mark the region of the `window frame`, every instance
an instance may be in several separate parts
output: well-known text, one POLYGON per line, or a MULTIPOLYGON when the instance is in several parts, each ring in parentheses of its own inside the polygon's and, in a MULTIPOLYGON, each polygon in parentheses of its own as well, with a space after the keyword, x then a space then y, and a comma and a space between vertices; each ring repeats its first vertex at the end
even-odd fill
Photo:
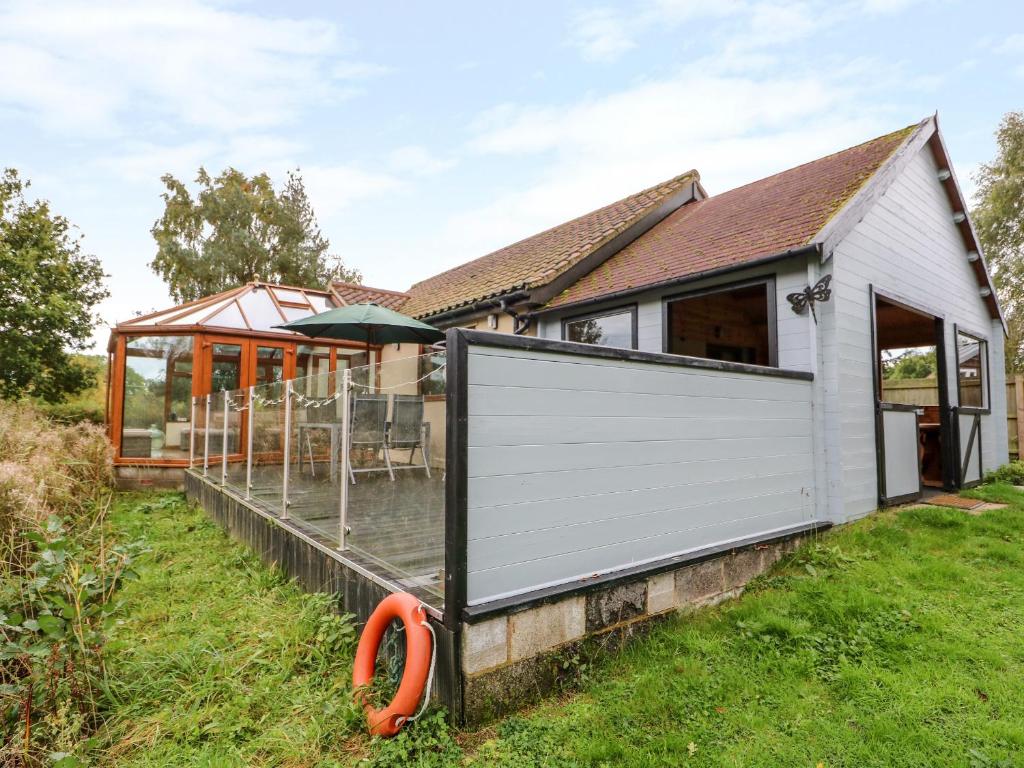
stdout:
POLYGON ((955 323, 953 337, 956 366, 957 410, 963 413, 987 415, 991 413, 991 365, 989 352, 990 346, 988 338, 981 334, 966 329, 955 323), (984 378, 981 390, 983 406, 971 406, 963 405, 961 385, 959 350, 959 340, 961 335, 979 344, 979 352, 983 351, 983 358, 984 368, 982 374, 984 378))
MULTIPOLYGON (((573 343, 586 343, 584 342, 571 342, 567 337, 567 326, 571 323, 608 317, 628 313, 630 317, 631 329, 631 345, 628 349, 638 350, 638 303, 630 303, 592 312, 563 317, 561 321, 561 340, 573 343)), ((615 349, 607 345, 596 344, 591 346, 601 346, 615 349)))
MULTIPOLYGON (((679 301, 760 285, 765 285, 767 304, 768 346, 768 365, 754 365, 754 367, 769 368, 779 368, 778 355, 778 320, 776 290, 776 273, 768 275, 746 279, 668 295, 662 297, 662 352, 666 354, 677 354, 670 351, 670 305, 679 301)), ((716 360, 716 358, 699 357, 698 359, 716 360)), ((681 357, 689 357, 685 355, 676 355, 681 357)))

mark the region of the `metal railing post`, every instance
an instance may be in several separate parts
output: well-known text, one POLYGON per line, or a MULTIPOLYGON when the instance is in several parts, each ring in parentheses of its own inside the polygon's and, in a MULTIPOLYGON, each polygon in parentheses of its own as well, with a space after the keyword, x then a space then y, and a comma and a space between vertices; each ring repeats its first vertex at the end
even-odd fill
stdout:
POLYGON ((347 524, 347 513, 349 496, 350 474, 349 466, 350 462, 350 431, 349 427, 350 415, 351 369, 345 368, 342 375, 342 405, 341 442, 341 460, 339 468, 340 491, 339 510, 339 550, 346 550, 346 540, 349 532, 347 524))
POLYGON ((254 414, 254 386, 250 386, 248 392, 247 434, 247 457, 246 480, 246 489, 245 500, 251 500, 252 486, 253 446, 254 414))
POLYGON ((208 476, 209 458, 210 414, 211 416, 211 394, 206 396, 204 431, 203 477, 208 476))
POLYGON ((288 519, 289 495, 289 482, 291 435, 291 405, 292 383, 289 379, 285 384, 285 391, 284 404, 285 408, 284 421, 283 458, 284 459, 282 485, 282 519, 288 519))
POLYGON ((222 443, 222 449, 221 486, 226 485, 227 473, 228 439, 229 413, 229 409, 228 390, 222 390, 223 404, 223 420, 222 443))
POLYGON ((194 465, 195 434, 196 422, 196 411, 197 399, 194 395, 191 400, 189 428, 189 469, 194 465))

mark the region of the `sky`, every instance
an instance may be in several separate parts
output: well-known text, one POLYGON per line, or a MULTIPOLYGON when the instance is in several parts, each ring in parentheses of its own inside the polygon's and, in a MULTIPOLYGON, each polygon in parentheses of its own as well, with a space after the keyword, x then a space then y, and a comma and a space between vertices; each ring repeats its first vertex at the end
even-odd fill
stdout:
POLYGON ((82 232, 84 250, 102 259, 112 296, 100 306, 95 349, 105 347, 108 324, 172 304, 164 284, 147 266, 156 252, 150 229, 163 210, 161 174, 192 182, 200 165, 215 173, 229 166, 283 180, 288 170, 299 168, 332 254, 361 271, 366 285, 403 290, 412 283, 695 167, 712 195, 919 121, 936 112, 961 184, 971 195, 973 173, 995 154, 994 132, 1004 112, 1024 109, 1024 2, 1009 0, 642 0, 635 2, 289 2, 136 1, 32 2, 0 0, 0 166, 12 166, 32 182, 30 195, 48 200, 82 232))

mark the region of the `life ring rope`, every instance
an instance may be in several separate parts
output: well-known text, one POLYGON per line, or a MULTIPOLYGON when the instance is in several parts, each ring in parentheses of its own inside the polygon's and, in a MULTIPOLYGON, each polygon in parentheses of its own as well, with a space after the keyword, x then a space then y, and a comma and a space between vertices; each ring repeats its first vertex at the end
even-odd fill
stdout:
MULTIPOLYGON (((420 708, 415 715, 406 718, 400 717, 396 722, 399 728, 407 722, 413 722, 419 719, 428 707, 430 698, 435 671, 437 646, 435 630, 425 618, 420 623, 428 629, 432 638, 431 649, 431 660, 428 674, 420 708)), ((420 607, 426 617, 426 605, 421 602, 420 607)))

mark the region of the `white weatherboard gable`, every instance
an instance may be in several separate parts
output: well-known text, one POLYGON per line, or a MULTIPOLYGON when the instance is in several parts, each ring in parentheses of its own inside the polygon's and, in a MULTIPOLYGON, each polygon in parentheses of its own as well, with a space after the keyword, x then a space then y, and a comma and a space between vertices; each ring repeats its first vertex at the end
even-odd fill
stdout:
POLYGON ((872 369, 870 286, 887 295, 928 310, 945 320, 945 343, 950 403, 957 404, 954 323, 988 340, 992 398, 991 414, 982 417, 983 463, 986 470, 1007 461, 1002 328, 980 295, 978 280, 967 259, 967 248, 953 220, 951 207, 937 176, 939 168, 927 146, 920 148, 885 192, 864 214, 862 220, 837 244, 831 262, 834 292, 831 313, 834 328, 823 328, 825 355, 820 385, 825 387, 830 446, 839 451, 832 473, 842 487, 833 488, 831 518, 838 522, 866 514, 878 507, 872 369))

